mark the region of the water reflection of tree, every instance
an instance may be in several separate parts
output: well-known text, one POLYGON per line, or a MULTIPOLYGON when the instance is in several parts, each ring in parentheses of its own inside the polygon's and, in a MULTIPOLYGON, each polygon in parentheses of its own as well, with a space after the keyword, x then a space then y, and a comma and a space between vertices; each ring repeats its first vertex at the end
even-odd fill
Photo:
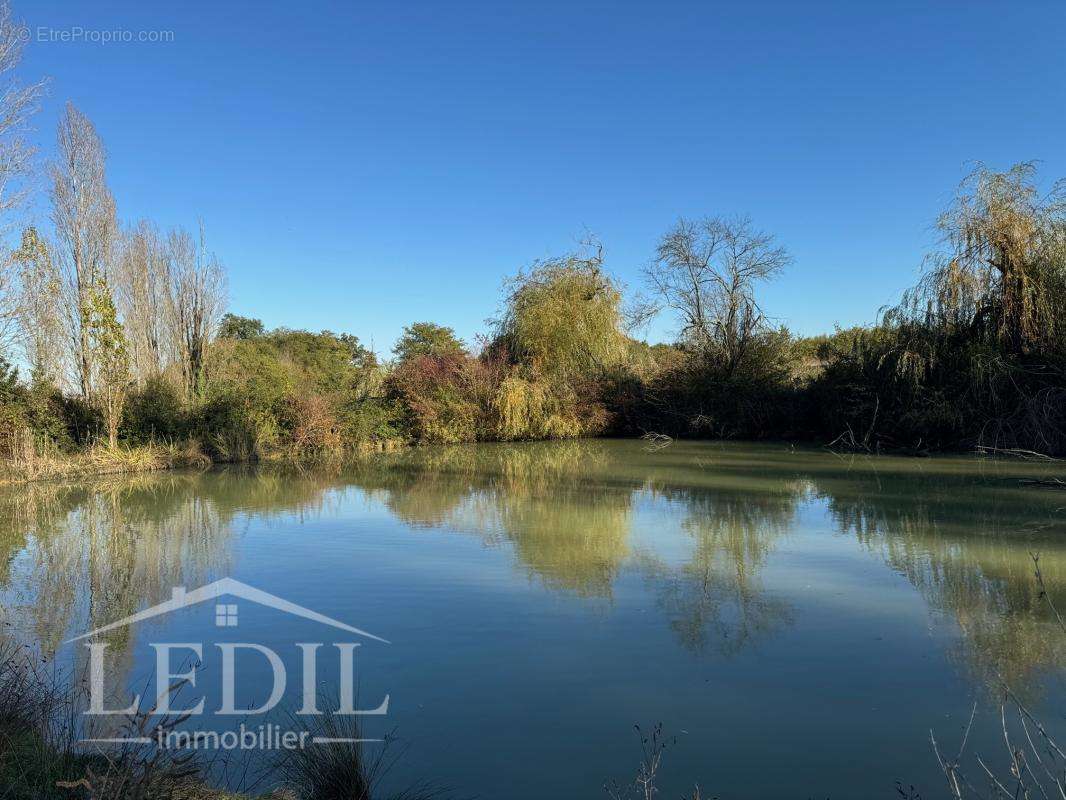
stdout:
POLYGON ((678 567, 672 568, 645 556, 645 569, 658 589, 660 607, 667 613, 672 628, 686 647, 697 652, 710 648, 724 655, 736 654, 759 639, 792 623, 792 610, 786 602, 767 593, 760 576, 770 553, 788 530, 794 516, 797 493, 788 485, 780 491, 743 494, 705 490, 661 490, 661 494, 682 505, 685 511, 682 527, 693 539, 692 557, 678 567))
MULTIPOLYGON (((581 597, 609 598, 627 563, 642 571, 672 629, 687 648, 734 653, 790 624, 793 611, 764 585, 763 573, 782 538, 794 526, 797 504, 810 499, 825 505, 836 529, 856 539, 915 586, 929 605, 957 621, 962 634, 955 654, 962 664, 991 681, 1000 674, 1019 690, 1041 669, 1057 664, 1058 649, 1047 606, 1038 595, 1028 550, 1039 550, 1051 598, 1066 610, 1066 543, 1061 544, 1061 497, 1018 487, 1012 469, 942 461, 861 460, 842 462, 824 454, 795 453, 783 448, 678 444, 653 454, 637 443, 600 441, 419 449, 377 456, 342 470, 231 469, 198 475, 170 474, 69 486, 41 483, 0 494, 0 587, 16 604, 4 604, 47 649, 55 648, 68 631, 96 627, 166 598, 174 584, 196 585, 230 569, 230 539, 248 520, 329 514, 352 491, 378 500, 407 525, 473 533, 489 543, 509 543, 521 568, 546 587, 581 597), (680 562, 669 562, 636 546, 633 521, 649 501, 659 522, 673 514, 692 546, 680 562)), ((114 633, 114 650, 129 648, 122 631, 114 633)))
MULTIPOLYGON (((208 575, 224 573, 228 564, 225 524, 211 503, 202 496, 198 477, 170 475, 100 482, 77 486, 39 484, 0 498, 0 522, 11 554, 24 549, 29 555, 18 575, 9 571, 4 580, 5 591, 18 602, 22 625, 30 628, 46 653, 54 650, 69 631, 95 628, 165 599, 174 585, 202 582, 208 575)), ((115 631, 112 641, 117 650, 125 646, 126 631, 115 631)))
POLYGON ((564 442, 543 444, 435 448, 394 454, 376 461, 358 476, 362 486, 386 490, 385 503, 395 515, 414 526, 446 527, 478 534, 489 542, 511 541, 520 565, 547 586, 587 596, 609 596, 613 582, 627 555, 631 496, 640 483, 617 479, 605 454, 611 449, 600 442, 564 442))
POLYGON ((1060 608, 1066 608, 1066 526, 1053 496, 1018 487, 1009 470, 1007 476, 892 474, 855 476, 850 482, 824 481, 819 488, 840 530, 852 535, 916 587, 931 608, 955 620, 962 635, 953 647, 952 658, 996 693, 1005 683, 1020 693, 1028 693, 1040 671, 1060 666, 1063 640, 1052 613, 1035 580, 1031 552, 1038 552, 1050 599, 1060 608))
POLYGON ((685 509, 683 525, 695 542, 690 561, 680 566, 669 566, 643 553, 636 561, 649 578, 674 629, 687 646, 702 648, 712 640, 717 648, 735 652, 752 639, 788 623, 788 606, 766 596, 758 576, 777 538, 786 531, 795 507, 797 487, 774 481, 746 491, 741 485, 718 487, 695 482, 681 488, 670 483, 675 470, 660 468, 632 443, 570 442, 521 445, 440 448, 392 454, 358 477, 374 489, 385 489, 387 507, 411 525, 453 528, 477 533, 489 541, 510 541, 520 564, 548 587, 587 596, 610 597, 615 580, 631 552, 630 537, 634 502, 648 492, 659 502, 685 509))
POLYGON ((571 590, 583 595, 609 596, 616 576, 628 553, 628 537, 630 525, 629 493, 603 487, 584 489, 570 485, 552 492, 522 496, 509 492, 500 497, 499 512, 502 527, 512 538, 518 560, 532 576, 539 576, 548 587, 571 590))
POLYGON ((447 512, 437 505, 427 524, 446 524, 495 534, 512 541, 521 563, 551 587, 606 597, 631 549, 629 538, 634 506, 641 490, 684 509, 683 527, 693 539, 692 553, 681 565, 667 565, 643 554, 639 556, 673 628, 687 647, 734 652, 792 622, 791 609, 762 585, 761 575, 773 550, 794 523, 796 505, 806 498, 823 501, 839 531, 849 533, 911 582, 931 607, 955 620, 962 634, 953 652, 957 661, 995 687, 1002 678, 1021 691, 1041 670, 1059 663, 1061 640, 1034 580, 1029 550, 1039 550, 1051 600, 1066 609, 1066 548, 1060 498, 1021 487, 1017 480, 1032 467, 961 460, 837 459, 824 454, 794 453, 782 448, 677 447, 649 455, 630 443, 571 443, 497 448, 460 448, 439 453, 412 483, 410 495, 396 489, 389 498, 394 508, 416 507, 448 477, 447 512))
MULTIPOLYGON (((230 469, 205 474, 171 473, 96 480, 80 484, 38 483, 5 489, 0 495, 0 590, 4 591, 7 620, 32 635, 45 652, 53 652, 68 634, 98 627, 168 598, 174 585, 198 585, 230 572, 230 538, 238 520, 296 514, 302 517, 325 513, 329 504, 337 501, 337 493, 325 490, 338 486, 337 472, 230 469)), ((127 647, 129 631, 121 628, 109 635, 113 652, 127 647)))
POLYGON ((480 460, 474 447, 458 446, 425 449, 417 451, 402 451, 372 456, 353 465, 347 476, 364 491, 382 501, 397 518, 414 527, 455 527, 460 525, 458 516, 461 506, 468 505, 478 492, 491 484, 490 475, 477 468, 480 460))
MULTIPOLYGON (((1022 486, 1018 479, 1038 475, 1045 467, 1016 463, 952 459, 836 458, 824 453, 770 447, 702 445, 690 450, 673 447, 650 458, 649 474, 664 473, 663 485, 683 486, 689 497, 734 495, 746 508, 755 508, 778 487, 785 509, 806 495, 825 504, 837 530, 852 536, 915 586, 929 607, 957 622, 961 634, 951 654, 961 666, 996 690, 1005 681, 1020 693, 1032 688, 1043 671, 1060 666, 1063 641, 1035 581, 1030 551, 1038 551, 1049 596, 1059 609, 1066 609, 1066 522, 1061 495, 1022 486)), ((774 545, 774 521, 754 522, 741 537, 720 539, 719 561, 737 566, 753 561, 757 575, 766 551, 746 553, 735 542, 754 547, 762 538, 774 545)), ((785 516, 774 517, 787 529, 791 523, 785 516)), ((743 585, 744 572, 737 571, 738 585, 743 585)), ((685 576, 692 563, 676 574, 685 576)), ((715 520, 713 511, 703 518, 715 520)))
MULTIPOLYGON (((303 516, 323 513, 336 496, 324 490, 336 485, 336 474, 236 469, 201 474, 185 473, 148 474, 132 478, 104 479, 76 485, 40 483, 0 492, 0 590, 8 633, 36 647, 45 658, 55 653, 65 638, 115 621, 169 598, 174 585, 196 586, 231 573, 231 539, 239 520, 286 514, 303 516)), ((99 637, 108 643, 108 673, 126 677, 111 684, 113 692, 142 677, 132 675, 135 633, 153 625, 148 620, 135 628, 120 627, 99 637)), ((73 652, 75 675, 85 668, 86 652, 73 652)))

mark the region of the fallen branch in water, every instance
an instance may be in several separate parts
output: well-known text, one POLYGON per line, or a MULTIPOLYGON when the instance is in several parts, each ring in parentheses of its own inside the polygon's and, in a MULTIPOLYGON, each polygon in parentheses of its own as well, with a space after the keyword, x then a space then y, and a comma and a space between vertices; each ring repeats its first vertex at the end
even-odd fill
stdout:
POLYGON ((641 439, 649 443, 645 446, 644 450, 648 452, 655 452, 669 446, 674 442, 671 436, 659 433, 649 432, 644 434, 641 439))
POLYGON ((994 455, 999 455, 1026 460, 1049 461, 1053 462, 1062 460, 1043 453, 1036 451, 1018 448, 1001 448, 982 445, 977 445, 976 450, 979 454, 994 455))
POLYGON ((847 430, 843 432, 831 442, 824 447, 831 451, 842 450, 851 452, 856 451, 864 451, 869 452, 869 448, 861 444, 857 441, 853 430, 849 424, 847 430))

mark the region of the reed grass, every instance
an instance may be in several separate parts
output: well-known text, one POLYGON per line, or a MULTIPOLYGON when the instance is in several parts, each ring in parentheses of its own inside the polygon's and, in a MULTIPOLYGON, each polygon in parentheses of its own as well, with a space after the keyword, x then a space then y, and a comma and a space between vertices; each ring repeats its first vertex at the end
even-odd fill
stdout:
POLYGON ((179 468, 208 468, 212 462, 203 450, 198 441, 190 439, 182 442, 160 444, 132 445, 120 444, 114 447, 101 443, 79 453, 63 453, 56 451, 31 451, 6 461, 0 471, 0 485, 105 475, 131 474, 179 468))

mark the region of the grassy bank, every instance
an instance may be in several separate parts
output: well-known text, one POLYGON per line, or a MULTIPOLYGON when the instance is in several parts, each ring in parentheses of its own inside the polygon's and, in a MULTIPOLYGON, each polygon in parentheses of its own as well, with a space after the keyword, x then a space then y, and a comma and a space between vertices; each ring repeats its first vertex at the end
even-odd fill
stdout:
MULTIPOLYGON (((0 486, 52 480, 74 479, 100 476, 134 474, 182 468, 189 469, 205 469, 216 463, 223 463, 211 458, 196 440, 179 443, 135 445, 119 444, 115 447, 96 445, 82 452, 40 454, 32 452, 25 456, 8 460, 0 469, 0 486)), ((409 442, 394 439, 354 443, 343 450, 324 453, 297 453, 277 451, 258 456, 253 460, 267 463, 319 464, 324 460, 341 460, 377 452, 388 452, 408 446, 409 442)))
POLYGON ((44 480, 55 480, 95 476, 131 474, 179 468, 206 468, 213 462, 194 441, 181 444, 155 445, 96 445, 82 452, 58 453, 38 453, 31 451, 24 456, 8 460, 0 471, 0 486, 44 480))

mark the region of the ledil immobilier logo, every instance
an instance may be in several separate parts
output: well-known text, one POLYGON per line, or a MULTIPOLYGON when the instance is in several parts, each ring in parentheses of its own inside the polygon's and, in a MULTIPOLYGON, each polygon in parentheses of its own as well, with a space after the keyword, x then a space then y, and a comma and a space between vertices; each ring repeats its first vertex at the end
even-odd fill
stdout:
POLYGON ((224 578, 194 590, 175 587, 169 600, 69 640, 83 643, 89 654, 89 706, 84 714, 101 719, 149 714, 157 718, 181 718, 183 726, 157 725, 152 736, 143 735, 143 729, 123 736, 85 737, 82 742, 100 744, 151 744, 170 749, 288 749, 380 740, 357 737, 345 738, 315 736, 306 728, 295 730, 273 722, 256 723, 279 706, 292 682, 282 653, 260 642, 239 640, 242 603, 251 603, 322 627, 333 636, 342 631, 343 641, 297 641, 288 655, 299 660, 299 706, 294 718, 333 714, 351 717, 363 715, 382 716, 388 713, 389 694, 374 708, 356 709, 355 653, 366 642, 388 644, 387 640, 231 578, 224 578), (155 655, 154 673, 155 699, 133 694, 130 704, 116 708, 114 698, 105 694, 108 642, 99 640, 104 634, 209 602, 214 602, 214 627, 222 640, 212 641, 150 642, 155 655), (270 678, 263 686, 256 682, 260 695, 252 705, 238 706, 237 696, 242 670, 257 659, 259 668, 268 667, 270 678), (209 661, 217 665, 217 697, 186 698, 179 708, 177 697, 186 690, 196 691, 199 672, 209 661), (319 669, 329 657, 336 666, 335 708, 319 708, 319 669), (196 729, 196 721, 209 716, 220 718, 243 718, 237 730, 196 729), (146 712, 145 699, 154 700, 146 712))

